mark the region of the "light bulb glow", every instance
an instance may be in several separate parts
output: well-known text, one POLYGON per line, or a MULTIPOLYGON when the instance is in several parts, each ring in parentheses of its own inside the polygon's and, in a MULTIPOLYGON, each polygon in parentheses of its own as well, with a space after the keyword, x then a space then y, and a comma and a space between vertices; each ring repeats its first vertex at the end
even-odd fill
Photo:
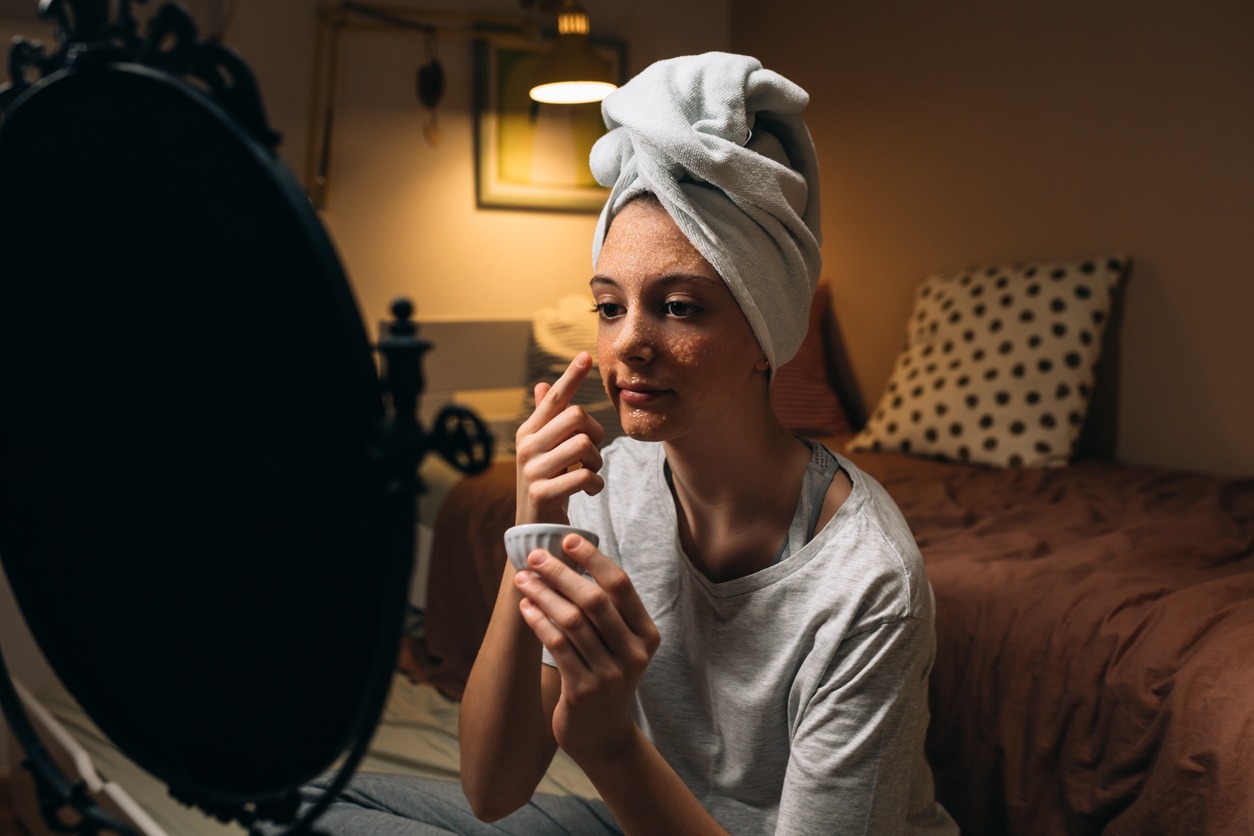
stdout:
POLYGON ((590 30, 589 20, 586 14, 581 11, 563 12, 558 15, 558 31, 560 35, 577 34, 587 35, 590 30))
POLYGON ((530 98, 540 103, 571 104, 601 101, 604 97, 617 88, 615 84, 599 81, 565 81, 534 86, 529 92, 530 98))

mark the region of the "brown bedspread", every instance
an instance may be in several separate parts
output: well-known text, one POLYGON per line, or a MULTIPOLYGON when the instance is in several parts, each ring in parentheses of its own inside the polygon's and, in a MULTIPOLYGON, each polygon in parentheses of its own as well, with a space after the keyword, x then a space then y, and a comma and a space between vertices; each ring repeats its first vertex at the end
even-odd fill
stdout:
MULTIPOLYGON (((968 833, 1254 834, 1254 482, 1092 462, 1055 470, 988 470, 886 454, 857 454, 853 460, 882 482, 904 511, 923 551, 937 600, 938 655, 932 682, 928 754, 936 776, 938 796, 968 833)), ((505 558, 500 533, 512 520, 513 463, 501 462, 483 476, 465 480, 449 495, 437 519, 426 641, 408 644, 401 663, 410 674, 458 695, 483 634, 505 558)))

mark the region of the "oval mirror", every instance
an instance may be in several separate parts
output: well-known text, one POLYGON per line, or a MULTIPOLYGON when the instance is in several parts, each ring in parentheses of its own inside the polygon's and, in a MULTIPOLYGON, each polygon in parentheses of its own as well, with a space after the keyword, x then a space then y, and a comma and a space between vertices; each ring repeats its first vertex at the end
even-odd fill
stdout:
POLYGON ((272 152, 195 86, 145 65, 83 59, 40 80, 11 102, 0 125, 0 557, 26 620, 55 672, 100 728, 137 763, 169 785, 174 796, 212 810, 282 799, 373 729, 391 675, 409 568, 402 498, 390 500, 378 444, 384 408, 372 351, 343 270, 310 204, 272 152))

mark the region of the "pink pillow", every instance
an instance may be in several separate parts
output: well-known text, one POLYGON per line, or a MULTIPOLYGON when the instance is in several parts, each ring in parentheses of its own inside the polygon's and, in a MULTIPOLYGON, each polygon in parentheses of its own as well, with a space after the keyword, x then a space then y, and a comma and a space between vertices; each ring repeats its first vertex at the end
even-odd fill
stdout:
POLYGON ((771 392, 772 406, 786 429, 796 433, 814 435, 834 435, 851 431, 851 427, 832 384, 832 376, 827 355, 827 333, 832 317, 829 288, 826 282, 821 280, 812 303, 807 335, 797 355, 774 373, 771 392))

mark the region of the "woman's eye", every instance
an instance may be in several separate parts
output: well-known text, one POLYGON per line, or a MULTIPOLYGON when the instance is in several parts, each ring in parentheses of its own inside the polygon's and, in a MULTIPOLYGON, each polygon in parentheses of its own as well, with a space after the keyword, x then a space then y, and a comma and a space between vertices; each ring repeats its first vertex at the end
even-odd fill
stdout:
POLYGON ((605 319, 613 318, 620 315, 623 311, 622 306, 611 302, 605 302, 603 303, 597 303, 594 307, 594 311, 600 318, 605 319))
POLYGON ((665 306, 666 313, 671 316, 678 318, 684 318, 692 316, 700 312, 701 308, 691 303, 680 301, 668 301, 665 306))

